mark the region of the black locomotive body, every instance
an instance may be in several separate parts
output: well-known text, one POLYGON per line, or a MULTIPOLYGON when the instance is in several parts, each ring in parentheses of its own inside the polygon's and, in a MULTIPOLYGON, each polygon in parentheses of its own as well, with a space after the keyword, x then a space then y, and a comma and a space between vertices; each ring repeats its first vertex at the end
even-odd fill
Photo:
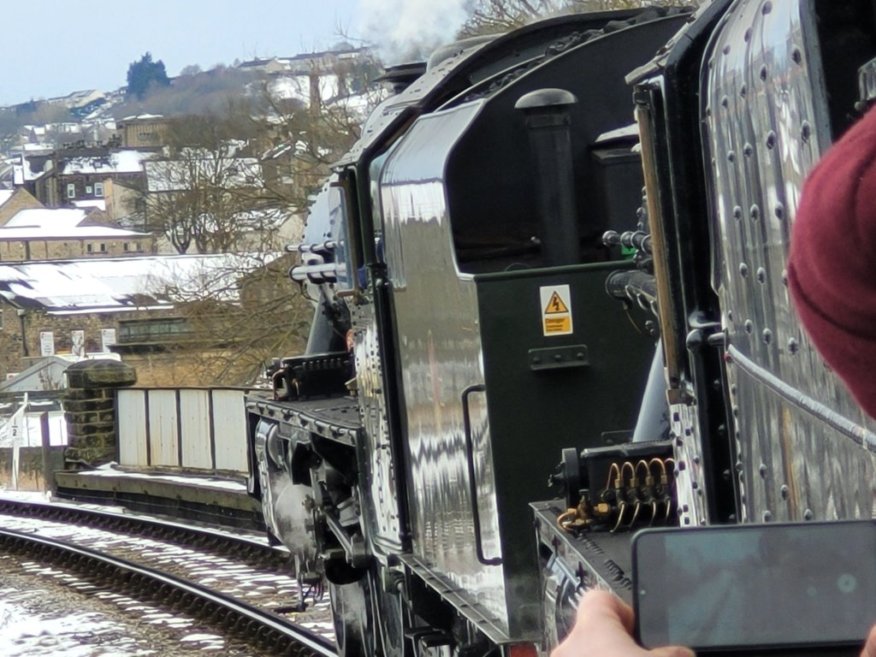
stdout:
POLYGON ((628 598, 630 531, 641 526, 867 517, 873 513, 875 441, 869 425, 806 341, 789 304, 783 272, 789 232, 803 177, 821 152, 856 115, 858 69, 876 55, 871 2, 749 1, 707 3, 695 13, 655 10, 587 14, 548 20, 496 38, 463 42, 441 52, 405 89, 378 108, 314 206, 293 278, 309 289, 317 307, 306 354, 277 364, 273 394, 248 399, 253 494, 261 498, 269 530, 295 553, 299 577, 312 583, 329 582, 340 654, 520 654, 549 649, 566 631, 579 592, 599 585, 628 598), (543 502, 549 474, 564 497, 543 502))

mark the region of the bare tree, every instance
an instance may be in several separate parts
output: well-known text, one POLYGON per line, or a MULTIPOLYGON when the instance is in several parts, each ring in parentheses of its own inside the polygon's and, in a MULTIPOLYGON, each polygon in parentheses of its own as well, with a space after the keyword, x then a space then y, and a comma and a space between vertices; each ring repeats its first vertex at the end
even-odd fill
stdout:
POLYGON ((252 249, 262 245, 253 243, 252 235, 259 241, 270 238, 270 233, 284 216, 276 212, 277 207, 264 189, 264 176, 253 146, 257 136, 257 126, 247 114, 235 113, 232 108, 224 118, 210 115, 184 117, 171 122, 164 157, 146 163, 147 187, 145 198, 146 224, 151 231, 165 236, 177 252, 186 253, 192 248, 200 253, 218 253, 252 249))
POLYGON ((209 383, 220 382, 226 385, 253 385, 263 373, 265 364, 276 356, 300 353, 305 343, 313 310, 288 279, 288 268, 294 261, 292 256, 264 255, 229 257, 223 266, 204 268, 197 275, 164 287, 161 294, 174 301, 177 315, 184 325, 177 342, 166 347, 178 358, 186 361, 189 382, 209 383))

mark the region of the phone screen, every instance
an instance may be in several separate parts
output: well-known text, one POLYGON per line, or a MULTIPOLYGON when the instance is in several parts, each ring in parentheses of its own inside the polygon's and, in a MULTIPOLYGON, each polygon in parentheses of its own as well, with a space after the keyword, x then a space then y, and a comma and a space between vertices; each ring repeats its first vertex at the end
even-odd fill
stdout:
POLYGON ((685 645, 698 650, 803 645, 841 645, 862 643, 876 618, 876 525, 869 520, 787 525, 746 525, 670 530, 645 530, 635 537, 633 547, 634 597, 638 639, 647 648, 673 644, 685 645))

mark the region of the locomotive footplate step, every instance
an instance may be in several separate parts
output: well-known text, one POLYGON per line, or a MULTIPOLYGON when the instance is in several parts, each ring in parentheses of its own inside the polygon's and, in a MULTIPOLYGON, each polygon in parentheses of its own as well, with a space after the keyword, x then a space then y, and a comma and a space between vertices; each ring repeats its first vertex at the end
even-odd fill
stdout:
POLYGON ((578 589, 602 588, 611 590, 627 602, 631 604, 632 588, 631 542, 634 532, 624 531, 619 532, 583 530, 570 532, 559 525, 559 518, 566 510, 561 499, 532 503, 537 535, 539 543, 550 547, 558 559, 562 561, 563 570, 576 578, 578 589))

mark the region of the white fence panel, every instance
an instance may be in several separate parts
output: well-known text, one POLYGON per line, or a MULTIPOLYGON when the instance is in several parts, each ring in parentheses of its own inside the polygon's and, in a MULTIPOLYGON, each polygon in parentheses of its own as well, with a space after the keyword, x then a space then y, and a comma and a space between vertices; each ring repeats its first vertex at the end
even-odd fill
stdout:
POLYGON ((132 467, 145 467, 149 465, 149 449, 148 442, 149 438, 146 409, 146 391, 142 390, 120 389, 118 393, 117 432, 119 444, 119 461, 120 465, 132 467))
POLYGON ((248 472, 246 433, 245 389, 119 389, 117 426, 119 443, 119 461, 121 465, 135 468, 168 467, 204 471, 248 472))
POLYGON ((180 466, 179 455, 179 444, 177 390, 148 390, 148 427, 151 452, 151 466, 180 466))
POLYGON ((214 467, 211 435, 213 430, 210 420, 210 390, 185 389, 179 391, 179 411, 181 435, 182 467, 189 468, 211 469, 214 467))
POLYGON ((215 454, 215 467, 219 470, 235 471, 244 473, 248 472, 247 446, 246 439, 246 419, 244 399, 244 390, 227 390, 213 389, 213 420, 215 428, 214 436, 215 454))

